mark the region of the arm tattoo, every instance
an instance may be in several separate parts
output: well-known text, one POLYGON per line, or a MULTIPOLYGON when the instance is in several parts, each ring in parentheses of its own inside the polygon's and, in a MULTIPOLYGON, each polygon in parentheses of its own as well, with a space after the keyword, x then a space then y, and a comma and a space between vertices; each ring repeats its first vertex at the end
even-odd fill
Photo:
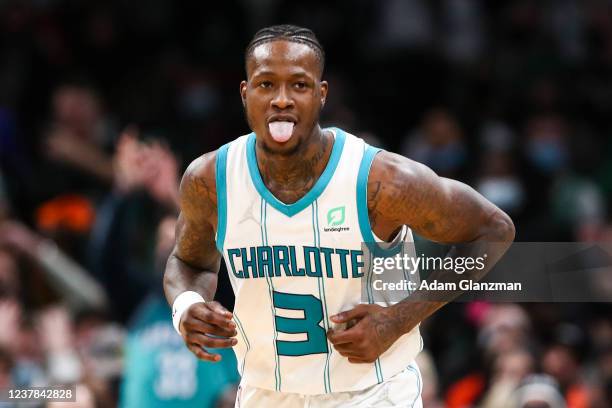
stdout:
POLYGON ((368 194, 368 208, 371 226, 372 228, 376 227, 379 214, 378 206, 381 198, 381 194, 382 184, 380 181, 375 181, 368 184, 367 188, 368 194))
MULTIPOLYGON (((456 181, 439 177, 427 167, 398 155, 382 151, 376 156, 368 181, 368 208, 372 228, 379 237, 390 237, 392 232, 403 225, 407 225, 420 235, 432 241, 458 244, 465 242, 475 243, 468 245, 454 245, 447 257, 473 256, 475 252, 488 254, 485 268, 469 278, 479 280, 487 273, 507 249, 514 237, 514 226, 508 216, 467 185, 456 181)), ((395 333, 395 329, 406 333, 449 301, 460 295, 461 291, 443 294, 439 297, 417 290, 410 297, 388 308, 383 315, 390 322, 376 321, 376 335, 380 337, 395 333)), ((433 271, 427 279, 441 279, 445 281, 457 279, 462 275, 445 272, 433 271)))
POLYGON ((382 151, 375 158, 368 182, 368 206, 372 227, 379 237, 390 237, 393 231, 405 224, 409 226, 422 237, 438 242, 467 242, 478 238, 482 233, 482 227, 488 227, 488 218, 493 214, 502 214, 507 218, 500 210, 468 186, 456 181, 439 177, 427 167, 398 155, 382 151))
POLYGON ((212 300, 216 290, 220 258, 214 239, 214 231, 216 227, 216 196, 214 167, 216 159, 215 153, 210 153, 195 160, 186 171, 181 182, 180 193, 180 200, 181 212, 178 219, 176 230, 176 241, 174 249, 167 262, 164 277, 164 289, 169 305, 173 302, 176 296, 186 290, 195 290, 204 296, 208 300, 212 300))
POLYGON ((191 164, 187 170, 181 183, 181 212, 177 226, 176 246, 175 253, 183 262, 195 268, 204 268, 216 263, 218 256, 215 245, 214 238, 216 223, 216 191, 214 179, 214 169, 215 157, 211 155, 206 155, 191 164))
POLYGON ((390 340, 395 339, 401 334, 400 327, 394 319, 387 316, 381 315, 373 315, 374 325, 374 334, 378 337, 379 342, 384 343, 390 340))

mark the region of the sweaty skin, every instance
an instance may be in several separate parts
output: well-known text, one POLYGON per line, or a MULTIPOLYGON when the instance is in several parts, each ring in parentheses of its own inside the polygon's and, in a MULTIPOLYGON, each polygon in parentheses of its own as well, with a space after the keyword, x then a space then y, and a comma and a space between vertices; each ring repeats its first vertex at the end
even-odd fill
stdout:
MULTIPOLYGON (((307 45, 281 40, 276 40, 256 47, 247 61, 247 80, 240 83, 240 93, 250 128, 256 133, 256 154, 258 166, 265 185, 281 201, 288 204, 296 202, 310 190, 327 165, 333 144, 333 135, 322 131, 319 125, 319 115, 327 95, 328 85, 321 78, 321 66, 315 52, 307 45), (295 123, 292 137, 284 143, 277 143, 269 134, 268 123, 272 120, 289 120, 295 123)), ((368 210, 373 232, 380 237, 388 240, 405 223, 418 234, 435 242, 453 243, 482 241, 511 243, 514 237, 514 226, 507 215, 465 184, 438 176, 427 167, 399 155, 382 151, 374 159, 368 181, 368 210)), ((208 301, 214 299, 221 256, 215 245, 217 210, 215 178, 216 150, 193 161, 184 174, 180 189, 180 213, 176 229, 176 244, 168 260, 164 278, 164 289, 169 305, 182 291, 196 290, 208 301)), ((338 352, 354 363, 372 362, 398 339, 447 302, 411 301, 385 307, 362 304, 331 317, 334 322, 354 322, 348 330, 328 332, 328 337, 338 352)), ((197 357, 210 361, 219 361, 221 356, 205 351, 211 347, 230 347, 236 344, 236 329, 231 313, 218 303, 212 302, 193 304, 182 316, 180 330, 187 346, 197 357), (226 339, 212 338, 208 334, 223 335, 226 339)), ((488 258, 489 269, 502 255, 507 246, 488 258)))

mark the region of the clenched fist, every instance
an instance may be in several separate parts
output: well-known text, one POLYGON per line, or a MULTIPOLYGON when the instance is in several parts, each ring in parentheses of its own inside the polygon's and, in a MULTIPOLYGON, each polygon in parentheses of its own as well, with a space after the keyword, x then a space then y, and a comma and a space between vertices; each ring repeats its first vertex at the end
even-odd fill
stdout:
POLYGON ((217 362, 221 360, 221 355, 208 352, 206 348, 228 348, 237 344, 237 339, 234 337, 237 335, 236 326, 232 319, 232 313, 225 309, 222 305, 215 301, 196 303, 190 306, 184 313, 180 320, 179 329, 186 344, 189 350, 193 352, 198 358, 213 362, 217 362))

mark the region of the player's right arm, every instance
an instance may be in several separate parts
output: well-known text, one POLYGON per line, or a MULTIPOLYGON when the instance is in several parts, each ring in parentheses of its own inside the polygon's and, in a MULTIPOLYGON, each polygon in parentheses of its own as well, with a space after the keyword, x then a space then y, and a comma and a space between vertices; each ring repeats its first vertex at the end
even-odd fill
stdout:
POLYGON ((198 292, 207 302, 193 303, 182 315, 178 328, 188 348, 200 359, 216 362, 222 359, 220 355, 207 352, 206 348, 227 348, 236 344, 236 327, 232 320, 232 314, 217 302, 213 301, 217 285, 217 279, 221 258, 215 244, 215 230, 217 222, 217 212, 215 174, 216 151, 204 155, 192 162, 183 176, 180 187, 180 213, 177 221, 175 246, 168 260, 164 275, 163 285, 167 301, 171 306, 180 294, 187 291, 198 292), (215 338, 208 335, 222 336, 226 338, 215 338))

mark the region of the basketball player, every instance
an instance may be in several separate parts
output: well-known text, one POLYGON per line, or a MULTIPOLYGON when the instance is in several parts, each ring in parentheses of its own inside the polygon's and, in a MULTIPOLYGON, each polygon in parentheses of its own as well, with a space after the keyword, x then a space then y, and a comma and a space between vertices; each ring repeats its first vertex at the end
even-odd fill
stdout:
POLYGON ((390 241, 400 233, 403 241, 413 240, 405 225, 429 240, 451 243, 482 241, 511 243, 515 230, 508 216, 469 187, 456 181, 439 177, 428 168, 407 158, 369 146, 362 140, 338 128, 321 129, 318 118, 328 92, 328 83, 323 81, 324 51, 311 30, 285 25, 260 29, 248 46, 245 57, 247 80, 240 83, 240 92, 249 126, 254 131, 196 159, 188 168, 181 183, 181 212, 176 231, 176 245, 166 267, 164 286, 168 302, 173 306, 173 322, 190 350, 201 359, 217 362, 221 357, 209 349, 234 347, 242 380, 235 405, 244 407, 295 406, 421 406, 421 378, 414 359, 423 346, 417 325, 445 302, 401 302, 385 307, 361 302, 361 277, 364 272, 364 258, 360 243, 390 241), (221 255, 225 260, 236 299, 233 313, 214 301, 221 255))

